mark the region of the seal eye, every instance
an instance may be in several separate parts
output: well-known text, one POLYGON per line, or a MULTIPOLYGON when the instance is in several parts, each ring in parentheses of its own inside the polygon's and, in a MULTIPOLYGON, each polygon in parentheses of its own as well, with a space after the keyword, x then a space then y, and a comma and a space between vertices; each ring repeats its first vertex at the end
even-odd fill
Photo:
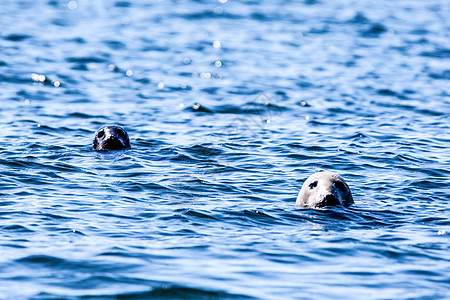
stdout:
POLYGON ((119 136, 123 139, 125 139, 125 132, 123 130, 119 129, 117 129, 117 132, 119 136))
POLYGON ((317 186, 318 182, 319 181, 315 181, 311 183, 310 182, 309 187, 311 189, 313 189, 317 186))
POLYGON ((341 181, 337 181, 335 184, 335 185, 338 189, 342 191, 346 191, 346 187, 344 183, 341 181))
POLYGON ((101 138, 100 139, 104 137, 105 133, 104 134, 104 130, 102 130, 98 132, 97 137, 97 138, 101 138))

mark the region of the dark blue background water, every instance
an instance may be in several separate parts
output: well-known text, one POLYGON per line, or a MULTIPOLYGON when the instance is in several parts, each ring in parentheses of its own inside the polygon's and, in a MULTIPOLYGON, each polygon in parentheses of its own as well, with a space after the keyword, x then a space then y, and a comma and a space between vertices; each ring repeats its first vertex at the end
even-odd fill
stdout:
POLYGON ((450 4, 447 0, 425 1, 349 1, 192 1, 61 1, 1 0, 0 9, 0 298, 9 298, 159 298, 243 298, 284 299, 288 298, 437 299, 450 298, 450 84, 450 4), (350 208, 302 209, 295 206, 295 199, 304 179, 320 169, 339 172, 350 184, 356 204, 350 208), (120 124, 129 131, 133 150, 104 153, 91 151, 92 134, 103 124, 120 124))

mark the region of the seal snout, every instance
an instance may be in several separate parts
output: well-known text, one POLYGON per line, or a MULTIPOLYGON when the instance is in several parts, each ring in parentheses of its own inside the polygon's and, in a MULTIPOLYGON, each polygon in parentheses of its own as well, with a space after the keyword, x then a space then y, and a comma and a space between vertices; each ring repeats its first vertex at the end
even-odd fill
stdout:
POLYGON ((106 136, 106 138, 104 140, 104 146, 109 149, 119 149, 125 146, 123 142, 117 135, 112 135, 113 134, 106 136))
POLYGON ((341 205, 340 201, 332 194, 327 194, 324 198, 322 203, 323 205, 321 206, 334 206, 341 205))

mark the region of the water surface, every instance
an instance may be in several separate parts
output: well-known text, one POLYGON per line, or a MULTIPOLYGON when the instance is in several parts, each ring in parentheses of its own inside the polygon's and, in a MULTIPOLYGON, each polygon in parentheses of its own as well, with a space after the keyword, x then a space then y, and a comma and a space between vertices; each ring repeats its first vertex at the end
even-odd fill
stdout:
POLYGON ((134 298, 257 299, 445 299, 450 297, 450 162, 450 62, 450 7, 447 1, 351 1, 193 1, 23 1, 3 0, 0 4, 0 297, 8 299, 134 298), (355 204, 351 208, 302 209, 295 206, 295 199, 303 181, 314 171, 331 170, 342 175, 351 187, 355 204), (91 150, 93 133, 103 124, 118 124, 128 129, 133 150, 100 153, 91 150))

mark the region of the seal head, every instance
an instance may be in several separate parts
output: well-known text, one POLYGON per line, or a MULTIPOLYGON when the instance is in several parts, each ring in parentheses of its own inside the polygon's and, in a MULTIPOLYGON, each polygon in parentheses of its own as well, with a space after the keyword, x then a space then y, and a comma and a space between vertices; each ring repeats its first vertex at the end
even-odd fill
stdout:
POLYGON ((103 126, 98 129, 95 134, 93 141, 93 150, 119 150, 130 149, 131 147, 128 135, 126 131, 122 127, 115 125, 109 126, 103 126))
POLYGON ((296 204, 300 206, 315 208, 319 208, 327 206, 334 206, 338 205, 349 206, 354 203, 350 188, 341 176, 332 172, 320 172, 311 174, 303 184, 296 201, 296 204))

